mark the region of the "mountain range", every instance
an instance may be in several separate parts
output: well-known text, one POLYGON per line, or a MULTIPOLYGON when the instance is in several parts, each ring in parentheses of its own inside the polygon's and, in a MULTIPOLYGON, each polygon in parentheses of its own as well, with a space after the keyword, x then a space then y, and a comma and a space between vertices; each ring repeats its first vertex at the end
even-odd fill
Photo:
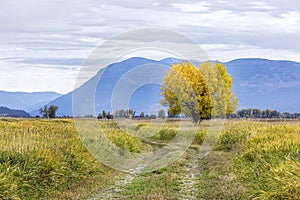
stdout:
POLYGON ((300 63, 289 61, 283 61, 260 59, 238 59, 225 63, 224 63, 234 80, 233 89, 237 96, 239 101, 239 108, 251 108, 268 109, 266 108, 277 110, 283 112, 300 112, 300 63))
MULTIPOLYGON (((180 63, 180 59, 172 58, 168 58, 158 61, 139 57, 135 57, 120 62, 114 63, 101 70, 91 79, 75 90, 65 95, 53 94, 58 96, 55 100, 49 101, 48 105, 54 104, 60 108, 57 113, 59 116, 66 115, 87 115, 91 114, 95 116, 103 110, 110 111, 122 108, 133 108, 138 114, 143 111, 146 114, 150 114, 152 110, 160 108, 159 102, 162 98, 160 95, 160 84, 166 71, 170 69, 170 64, 180 63)), ((238 109, 248 108, 271 109, 283 112, 300 112, 300 63, 291 61, 270 60, 255 58, 249 58, 245 59, 238 59, 223 63, 233 79, 233 92, 236 93, 239 102, 238 109)), ((31 113, 32 117, 38 114, 38 105, 31 113)), ((17 97, 23 104, 24 108, 26 103, 22 98, 17 97)), ((192 61, 196 66, 200 62, 192 61)), ((8 107, 21 108, 15 106, 7 105, 8 107)))
POLYGON ((0 117, 23 117, 27 118, 30 117, 29 113, 25 112, 24 110, 20 110, 12 109, 5 107, 1 106, 0 109, 0 117))
POLYGON ((61 96, 62 95, 54 92, 36 92, 32 93, 22 92, 14 92, 0 91, 0 106, 7 107, 15 109, 24 110, 28 112, 29 112, 50 102, 61 96))
MULTIPOLYGON (((139 113, 143 111, 150 114, 152 106, 159 107, 159 102, 162 97, 160 95, 160 87, 157 83, 153 83, 152 78, 158 76, 162 80, 164 73, 170 68, 170 64, 178 63, 181 60, 174 58, 169 58, 158 61, 139 57, 135 57, 108 66, 97 73, 97 75, 73 92, 58 98, 49 104, 54 104, 60 107, 58 115, 73 115, 72 108, 72 98, 73 94, 80 94, 77 100, 84 102, 81 106, 82 110, 77 113, 78 115, 91 114, 95 115, 103 110, 112 110, 113 91, 122 79, 125 91, 127 87, 132 87, 132 81, 142 81, 136 79, 146 79, 150 83, 141 86, 132 92, 130 100, 125 98, 127 108, 133 108, 139 113), (144 71, 134 73, 130 76, 129 74, 140 66, 144 71), (90 109, 84 105, 95 104, 90 109), (95 102, 86 99, 95 97, 95 102), (94 96, 88 91, 95 91, 94 96), (163 70, 157 72, 159 68, 163 70), (149 70, 152 66, 153 70, 149 70)), ((228 62, 223 63, 234 80, 233 85, 233 91, 237 95, 239 102, 238 109, 247 108, 272 109, 284 112, 300 112, 300 63, 289 61, 284 61, 261 59, 251 58, 249 59, 238 59, 228 62)), ((78 105, 74 102, 75 110, 78 105)))

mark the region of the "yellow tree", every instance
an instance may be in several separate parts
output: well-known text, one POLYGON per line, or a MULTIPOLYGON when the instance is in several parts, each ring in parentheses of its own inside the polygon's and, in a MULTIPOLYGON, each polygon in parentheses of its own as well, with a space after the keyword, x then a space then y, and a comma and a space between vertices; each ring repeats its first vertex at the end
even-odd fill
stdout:
POLYGON ((206 118, 210 117, 211 105, 211 100, 209 95, 209 91, 206 83, 203 77, 197 68, 190 62, 186 63, 181 62, 175 65, 171 65, 171 70, 166 75, 163 81, 161 89, 162 93, 161 94, 165 97, 162 101, 163 105, 169 106, 169 110, 168 112, 172 115, 183 113, 187 116, 192 118, 195 123, 199 122, 206 118))
POLYGON ((228 116, 236 110, 237 100, 236 96, 232 92, 232 83, 233 81, 230 75, 226 70, 225 66, 219 62, 214 63, 208 62, 204 62, 199 65, 199 71, 203 76, 207 84, 212 100, 212 107, 213 107, 211 115, 214 117, 223 116, 228 116))
POLYGON ((215 64, 207 62, 203 63, 197 68, 190 62, 186 63, 181 62, 181 63, 175 65, 171 65, 171 70, 166 75, 163 81, 161 89, 164 98, 162 101, 163 104, 169 106, 169 113, 172 115, 182 113, 191 118, 196 123, 208 118, 228 115, 235 111, 237 101, 235 96, 232 92, 232 79, 227 72, 225 67, 220 62, 215 64))

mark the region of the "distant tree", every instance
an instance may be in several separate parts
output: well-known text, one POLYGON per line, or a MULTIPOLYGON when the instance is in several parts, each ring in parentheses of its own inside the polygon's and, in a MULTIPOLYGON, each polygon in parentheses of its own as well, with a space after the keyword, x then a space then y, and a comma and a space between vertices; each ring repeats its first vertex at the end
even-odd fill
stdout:
POLYGON ((125 118, 129 117, 129 115, 128 110, 122 109, 120 111, 120 116, 119 117, 125 118))
POLYGON ((283 118, 294 119, 300 117, 300 113, 296 113, 284 112, 282 113, 278 111, 269 109, 264 110, 256 109, 257 108, 253 109, 249 108, 248 109, 244 109, 237 111, 235 115, 232 115, 233 119, 234 117, 243 118, 262 118, 266 119, 277 118, 283 118))
POLYGON ((164 119, 166 116, 166 111, 164 109, 160 109, 162 110, 159 110, 158 115, 158 117, 164 119))
POLYGON ((49 118, 56 118, 56 113, 58 109, 58 106, 53 105, 49 105, 51 106, 48 108, 48 112, 49 118))
POLYGON ((243 109, 238 111, 233 115, 231 115, 231 117, 244 118, 262 118, 266 119, 275 118, 291 118, 291 116, 297 116, 297 113, 293 114, 289 113, 286 112, 282 113, 278 111, 269 109, 263 110, 262 110, 255 108, 253 109, 249 108, 247 109, 243 109))
POLYGON ((111 114, 109 113, 111 112, 108 112, 106 118, 109 120, 113 120, 114 118, 115 117, 111 114))
POLYGON ((156 115, 152 114, 149 116, 149 119, 156 119, 156 115))
POLYGON ((137 111, 132 110, 134 109, 130 109, 128 110, 129 116, 129 117, 131 120, 134 116, 136 112, 137 111))
POLYGON ((97 119, 99 119, 99 120, 103 118, 102 114, 98 114, 97 119))
POLYGON ((85 117, 83 118, 94 118, 93 114, 87 114, 83 116, 85 117))
POLYGON ((113 116, 119 118, 128 118, 132 119, 135 115, 136 113, 137 112, 132 109, 126 109, 128 110, 124 109, 118 109, 113 112, 113 116))
POLYGON ((41 114, 43 118, 49 118, 49 111, 47 106, 45 105, 44 107, 39 109, 39 113, 41 114))
POLYGON ((256 118, 261 118, 262 117, 262 113, 261 110, 260 110, 256 108, 254 110, 253 108, 252 114, 253 112, 253 117, 256 118))
POLYGON ((102 116, 105 120, 107 115, 106 111, 103 110, 102 112, 102 116))
POLYGON ((58 107, 54 105, 50 105, 48 109, 48 107, 46 104, 44 107, 39 109, 39 113, 41 114, 43 118, 56 118, 56 113, 58 109, 58 107))
POLYGON ((115 117, 120 117, 120 113, 121 115, 120 110, 119 111, 118 109, 114 111, 113 114, 115 117))
POLYGON ((140 117, 140 118, 144 118, 145 116, 144 112, 141 112, 140 117))

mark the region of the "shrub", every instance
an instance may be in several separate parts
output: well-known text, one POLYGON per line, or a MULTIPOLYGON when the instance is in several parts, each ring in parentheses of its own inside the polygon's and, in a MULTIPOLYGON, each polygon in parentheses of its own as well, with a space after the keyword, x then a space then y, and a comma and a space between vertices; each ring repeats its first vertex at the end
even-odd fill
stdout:
POLYGON ((177 133, 178 132, 174 129, 172 128, 164 128, 163 129, 162 128, 159 132, 150 138, 155 139, 156 139, 164 141, 167 141, 173 139, 177 133))
POLYGON ((207 130, 198 130, 195 135, 194 143, 201 145, 205 139, 207 132, 207 130))
POLYGON ((137 131, 143 127, 147 126, 149 124, 144 123, 140 123, 134 127, 134 130, 137 131))

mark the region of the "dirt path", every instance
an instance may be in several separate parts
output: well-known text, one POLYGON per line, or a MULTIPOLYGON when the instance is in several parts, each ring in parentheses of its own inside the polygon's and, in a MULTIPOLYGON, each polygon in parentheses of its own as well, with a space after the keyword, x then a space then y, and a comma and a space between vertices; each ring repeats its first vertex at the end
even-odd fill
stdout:
POLYGON ((101 189, 91 198, 89 200, 100 200, 118 199, 126 199, 126 197, 122 196, 122 192, 124 191, 126 186, 132 184, 133 180, 138 176, 138 173, 141 169, 142 171, 143 166, 139 166, 135 169, 131 170, 131 171, 124 174, 123 176, 119 177, 115 180, 112 183, 109 187, 102 189, 101 189))
MULTIPOLYGON (((197 186, 199 174, 201 173, 201 169, 200 164, 201 160, 197 157, 195 152, 190 150, 184 158, 179 162, 183 164, 183 171, 179 174, 179 179, 180 179, 177 192, 178 192, 177 199, 188 200, 192 200, 197 199, 197 194, 198 190, 197 186)), ((138 173, 136 173, 138 169, 134 169, 136 171, 127 173, 111 181, 113 182, 108 187, 101 189, 91 198, 88 200, 109 199, 131 199, 133 196, 124 196, 124 192, 126 189, 126 187, 132 184, 135 178, 143 179, 143 177, 140 177, 138 173)))
POLYGON ((183 172, 181 176, 182 176, 179 187, 179 199, 188 200, 192 200, 197 199, 197 189, 196 185, 198 181, 198 177, 201 172, 200 163, 200 159, 197 157, 190 154, 189 155, 189 156, 185 161, 184 171, 183 172))
POLYGON ((128 184, 129 186, 137 175, 134 173, 128 173, 123 176, 118 178, 119 179, 114 180, 114 184, 113 182, 109 187, 105 188, 101 188, 94 196, 88 199, 89 200, 101 200, 120 199, 124 199, 124 197, 122 197, 121 193, 128 184))

